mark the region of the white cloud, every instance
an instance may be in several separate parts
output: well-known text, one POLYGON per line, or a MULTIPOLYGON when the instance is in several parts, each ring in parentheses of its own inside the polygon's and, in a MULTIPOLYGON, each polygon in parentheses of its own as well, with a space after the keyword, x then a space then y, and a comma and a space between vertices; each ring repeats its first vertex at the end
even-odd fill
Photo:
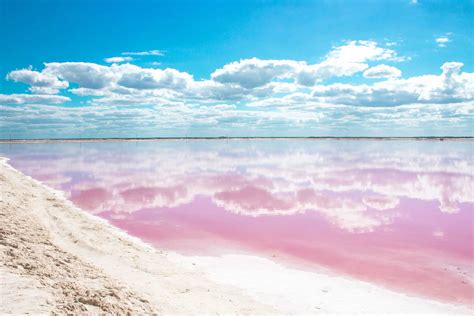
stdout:
POLYGON ((211 78, 215 81, 226 84, 237 84, 244 88, 254 88, 263 86, 270 83, 274 79, 288 78, 298 70, 303 64, 300 62, 289 60, 261 60, 257 58, 253 58, 249 59, 245 59, 238 62, 234 62, 227 64, 222 68, 216 70, 211 74, 211 78))
POLYGON ((435 41, 439 47, 446 47, 447 43, 449 43, 451 40, 446 36, 441 36, 443 37, 439 37, 435 39, 435 41))
POLYGON ((148 50, 148 51, 130 52, 123 52, 122 55, 128 55, 145 56, 149 55, 156 56, 164 56, 164 52, 159 50, 148 50))
POLYGON ((397 68, 383 64, 382 64, 370 68, 365 71, 364 70, 363 76, 367 78, 391 78, 400 77, 401 75, 401 71, 397 68))
POLYGON ((336 104, 376 106, 395 106, 407 104, 424 103, 453 103, 470 101, 474 99, 474 73, 469 73, 461 72, 462 63, 454 62, 444 63, 441 68, 443 73, 439 76, 433 75, 428 75, 413 77, 406 79, 393 79, 375 83, 372 85, 357 85, 336 83, 331 85, 322 85, 316 86, 313 90, 313 95, 318 101, 336 104))
POLYGON ((12 80, 16 82, 22 82, 30 85, 30 90, 32 93, 47 94, 54 94, 58 93, 59 89, 64 89, 68 87, 68 82, 60 80, 58 77, 52 74, 34 71, 30 69, 22 69, 20 70, 16 70, 9 73, 6 78, 9 80, 12 80))
POLYGON ((20 80, 33 85, 31 89, 58 87, 67 87, 69 82, 74 83, 80 86, 70 91, 83 95, 100 96, 105 96, 111 94, 139 94, 138 90, 150 89, 157 92, 161 89, 169 89, 177 91, 184 89, 193 82, 192 76, 184 72, 169 68, 166 69, 144 68, 129 64, 114 64, 109 66, 105 66, 92 63, 78 62, 67 62, 63 63, 46 63, 42 72, 37 72, 25 69, 12 72, 8 74, 8 78, 20 80))
POLYGON ((297 83, 304 86, 312 86, 321 81, 329 78, 334 77, 351 76, 368 68, 367 63, 349 62, 347 63, 335 60, 328 60, 319 64, 309 65, 301 70, 297 75, 297 83))
POLYGON ((150 69, 152 68, 145 69, 137 67, 135 68, 129 68, 128 71, 123 73, 117 83, 119 85, 127 88, 140 89, 158 89, 163 88, 180 90, 185 88, 193 81, 193 77, 187 73, 178 71, 174 69, 168 68, 164 70, 158 69, 150 69))
POLYGON ((307 86, 311 86, 322 80, 333 77, 351 76, 368 68, 367 62, 372 61, 379 61, 383 60, 394 61, 403 61, 407 58, 398 56, 395 50, 378 46, 378 43, 374 41, 347 41, 344 45, 336 47, 331 51, 321 63, 307 66, 301 70, 297 77, 298 83, 307 86))
POLYGON ((113 78, 114 74, 111 68, 93 63, 81 62, 67 62, 61 63, 56 62, 52 63, 46 63, 43 73, 54 75, 69 82, 78 83, 82 88, 101 89, 108 85, 113 78))
POLYGON ((115 57, 105 58, 104 61, 108 63, 120 63, 128 61, 132 61, 134 59, 131 57, 125 56, 127 57, 115 57))
POLYGON ((26 94, 11 94, 7 95, 3 94, 0 94, 0 104, 8 104, 17 105, 30 103, 43 104, 41 103, 48 104, 60 104, 70 100, 69 97, 53 95, 48 95, 42 94, 38 95, 26 94))
POLYGON ((395 50, 381 47, 375 41, 348 41, 344 45, 335 47, 325 58, 322 62, 315 64, 308 64, 304 61, 284 60, 262 60, 257 58, 245 59, 238 62, 233 62, 226 65, 222 68, 218 69, 211 74, 211 78, 215 81, 226 84, 235 84, 248 89, 265 86, 275 80, 282 79, 293 79, 299 84, 306 86, 311 86, 322 80, 334 77, 351 76, 368 68, 367 61, 378 61, 382 60, 397 61, 403 61, 405 58, 398 56, 395 50))
POLYGON ((397 61, 403 61, 404 57, 398 56, 395 50, 381 47, 374 41, 368 41, 360 40, 358 41, 348 41, 344 45, 336 47, 326 56, 326 62, 335 63, 335 62, 348 63, 363 63, 369 61, 378 61, 382 60, 397 61))

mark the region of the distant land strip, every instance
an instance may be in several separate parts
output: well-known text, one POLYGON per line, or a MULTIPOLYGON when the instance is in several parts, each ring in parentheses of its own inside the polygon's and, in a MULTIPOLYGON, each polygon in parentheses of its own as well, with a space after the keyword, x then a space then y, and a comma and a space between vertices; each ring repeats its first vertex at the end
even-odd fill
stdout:
POLYGON ((399 140, 426 141, 474 141, 474 136, 463 136, 459 137, 449 136, 435 136, 413 137, 367 137, 363 136, 349 137, 312 136, 302 137, 297 137, 285 136, 279 137, 275 136, 263 137, 232 137, 222 136, 220 137, 154 137, 114 138, 66 138, 44 139, 0 139, 0 144, 17 144, 40 143, 50 143, 101 142, 122 142, 145 141, 196 140, 352 140, 356 141, 363 140, 388 141, 399 140))

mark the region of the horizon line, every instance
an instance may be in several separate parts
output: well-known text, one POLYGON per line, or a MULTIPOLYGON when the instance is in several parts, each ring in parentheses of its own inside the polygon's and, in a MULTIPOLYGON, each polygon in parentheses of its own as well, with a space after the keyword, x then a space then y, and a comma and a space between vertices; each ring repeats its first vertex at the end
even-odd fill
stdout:
POLYGON ((252 140, 267 139, 282 140, 286 139, 329 140, 437 140, 441 141, 446 140, 474 140, 474 136, 211 136, 207 137, 203 136, 199 137, 183 137, 175 136, 173 137, 105 137, 83 138, 48 138, 26 139, 0 139, 0 144, 31 143, 38 143, 71 142, 95 142, 118 141, 142 141, 175 140, 252 140))

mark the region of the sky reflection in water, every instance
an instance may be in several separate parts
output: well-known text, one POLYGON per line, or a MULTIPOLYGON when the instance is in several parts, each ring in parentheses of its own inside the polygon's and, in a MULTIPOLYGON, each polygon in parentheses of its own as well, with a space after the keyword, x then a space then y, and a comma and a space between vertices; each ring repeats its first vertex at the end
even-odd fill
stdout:
POLYGON ((362 141, 235 141, 182 141, 57 144, 0 145, 0 154, 11 158, 11 164, 23 172, 57 189, 63 190, 76 205, 109 221, 132 234, 160 247, 193 254, 218 254, 227 252, 244 251, 314 266, 320 266, 379 284, 454 302, 472 303, 474 246, 473 241, 474 170, 472 142, 362 141))

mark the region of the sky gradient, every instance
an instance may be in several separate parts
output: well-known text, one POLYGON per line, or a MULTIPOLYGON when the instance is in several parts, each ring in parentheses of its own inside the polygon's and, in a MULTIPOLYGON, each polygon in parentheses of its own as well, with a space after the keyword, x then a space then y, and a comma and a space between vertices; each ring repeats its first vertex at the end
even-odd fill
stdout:
POLYGON ((22 1, 0 0, 0 34, 5 46, 1 51, 0 110, 1 138, 228 136, 473 136, 474 86, 473 1, 467 1, 192 1, 22 1))

